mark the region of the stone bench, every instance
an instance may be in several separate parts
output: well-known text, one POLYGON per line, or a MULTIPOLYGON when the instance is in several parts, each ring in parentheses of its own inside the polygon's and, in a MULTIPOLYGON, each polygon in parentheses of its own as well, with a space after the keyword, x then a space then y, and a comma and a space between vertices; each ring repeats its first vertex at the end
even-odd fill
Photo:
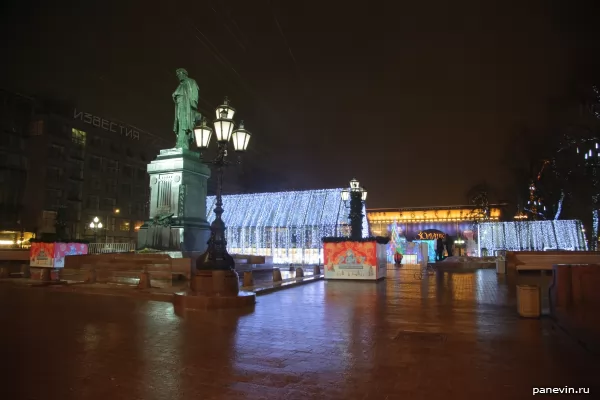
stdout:
POLYGON ((119 279, 125 278, 134 279, 142 279, 144 274, 148 274, 149 279, 156 280, 171 281, 172 277, 172 273, 170 269, 170 264, 138 263, 132 264, 110 263, 99 263, 90 267, 95 271, 95 276, 96 282, 101 282, 105 283, 112 282, 119 282, 119 279))
POLYGON ((96 268, 111 269, 110 265, 117 265, 119 270, 129 269, 133 271, 138 271, 141 266, 145 266, 151 273, 152 277, 158 279, 167 279, 166 276, 169 275, 170 279, 183 277, 189 280, 191 277, 191 260, 188 258, 172 258, 166 254, 121 254, 91 255, 66 256, 65 260, 65 270, 78 270, 84 265, 90 265, 96 268))
POLYGON ((0 250, 0 261, 29 261, 29 250, 17 249, 13 250, 0 250))
POLYGON ((130 261, 126 262, 99 262, 91 264, 86 264, 60 269, 60 280, 71 280, 90 283, 118 283, 125 279, 142 279, 147 274, 148 279, 164 281, 170 286, 172 279, 171 263, 149 263, 141 261, 130 261))

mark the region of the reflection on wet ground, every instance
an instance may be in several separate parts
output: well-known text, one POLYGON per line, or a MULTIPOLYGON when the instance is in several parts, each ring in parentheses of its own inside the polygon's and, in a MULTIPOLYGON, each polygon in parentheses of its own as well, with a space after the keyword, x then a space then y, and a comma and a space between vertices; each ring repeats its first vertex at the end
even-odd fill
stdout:
MULTIPOLYGON (((422 281, 413 279, 414 268, 407 266, 389 272, 389 280, 379 282, 321 281, 260 297, 254 310, 195 313, 182 318, 174 315, 171 304, 124 297, 99 296, 0 284, 2 362, 9 367, 1 391, 11 391, 7 399, 405 399, 463 399, 468 397, 492 399, 529 398, 534 387, 592 386, 598 373, 592 358, 565 336, 551 329, 548 320, 521 320, 516 315, 514 276, 497 276, 494 270, 438 274, 422 281)), ((540 281, 539 276, 520 278, 540 281)))

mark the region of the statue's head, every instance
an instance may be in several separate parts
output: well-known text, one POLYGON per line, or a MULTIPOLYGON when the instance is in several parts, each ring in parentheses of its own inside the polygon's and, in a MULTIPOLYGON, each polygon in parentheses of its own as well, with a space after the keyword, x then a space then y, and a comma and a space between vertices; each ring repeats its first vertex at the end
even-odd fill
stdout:
POLYGON ((176 75, 179 80, 179 81, 183 81, 187 76, 188 78, 188 73, 186 69, 182 68, 180 68, 176 70, 176 75))

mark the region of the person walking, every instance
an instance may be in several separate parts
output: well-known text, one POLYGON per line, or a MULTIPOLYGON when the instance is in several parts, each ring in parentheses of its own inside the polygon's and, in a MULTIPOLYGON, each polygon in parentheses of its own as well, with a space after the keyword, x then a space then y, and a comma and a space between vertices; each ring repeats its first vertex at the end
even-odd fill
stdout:
POLYGON ((442 238, 438 238, 436 242, 436 261, 442 261, 443 257, 444 247, 443 240, 442 238))

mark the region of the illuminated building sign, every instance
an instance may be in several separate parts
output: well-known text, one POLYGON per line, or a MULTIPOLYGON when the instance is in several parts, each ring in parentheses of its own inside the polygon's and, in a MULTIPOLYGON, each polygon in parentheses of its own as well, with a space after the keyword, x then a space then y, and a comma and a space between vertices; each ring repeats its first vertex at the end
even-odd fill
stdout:
POLYGON ((424 230, 426 231, 421 231, 417 233, 416 238, 418 240, 429 240, 444 239, 446 238, 446 234, 440 231, 436 230, 424 230))
POLYGON ((131 127, 125 126, 85 112, 79 111, 75 109, 74 112, 74 119, 80 120, 85 123, 110 132, 119 133, 123 136, 127 137, 131 139, 140 140, 140 132, 131 127))

